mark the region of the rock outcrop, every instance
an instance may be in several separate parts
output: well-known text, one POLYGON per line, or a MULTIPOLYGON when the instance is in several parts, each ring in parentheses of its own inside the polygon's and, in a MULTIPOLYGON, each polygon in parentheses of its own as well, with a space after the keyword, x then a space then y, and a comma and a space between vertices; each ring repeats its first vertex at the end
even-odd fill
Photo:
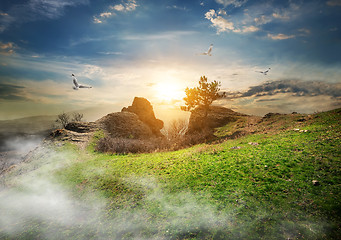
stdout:
POLYGON ((106 136, 114 138, 143 139, 148 139, 163 136, 160 131, 163 126, 163 121, 156 119, 152 106, 147 99, 135 97, 132 106, 125 108, 120 112, 111 113, 101 118, 94 122, 71 122, 63 129, 57 129, 50 133, 50 138, 61 141, 70 141, 76 143, 82 147, 85 147, 91 138, 94 132, 100 130, 104 132, 106 136))
POLYGON ((99 126, 97 123, 93 122, 71 122, 67 124, 65 128, 67 130, 74 131, 72 132, 84 133, 91 132, 96 130, 100 127, 99 126))
POLYGON ((152 131, 149 126, 142 122, 136 114, 129 112, 118 112, 112 113, 107 115, 96 121, 98 123, 103 126, 104 130, 113 138, 126 138, 141 139, 150 138, 154 136, 152 131))
POLYGON ((164 124, 162 120, 156 118, 151 104, 147 99, 139 97, 135 97, 131 106, 125 107, 120 111, 123 112, 128 112, 136 114, 141 121, 147 125, 155 136, 162 136, 160 130, 163 128, 164 124))
POLYGON ((203 108, 199 106, 191 112, 188 129, 187 133, 191 133, 200 131, 205 130, 213 130, 214 128, 223 126, 229 123, 237 120, 242 116, 246 116, 246 115, 239 113, 235 112, 232 110, 224 107, 216 106, 210 106, 207 117, 205 119, 205 112, 203 108))

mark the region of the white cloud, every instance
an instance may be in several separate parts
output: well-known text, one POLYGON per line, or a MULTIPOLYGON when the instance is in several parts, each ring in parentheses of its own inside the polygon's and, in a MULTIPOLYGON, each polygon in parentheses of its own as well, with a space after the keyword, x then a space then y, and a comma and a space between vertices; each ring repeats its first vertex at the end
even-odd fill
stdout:
POLYGON ((104 12, 100 14, 100 17, 104 17, 103 18, 112 16, 114 14, 110 12, 104 12))
POLYGON ((205 15, 205 18, 211 21, 212 25, 213 26, 217 28, 217 33, 232 31, 234 31, 235 30, 233 22, 229 21, 216 13, 214 9, 210 9, 205 15))
POLYGON ((299 35, 303 36, 306 36, 310 34, 312 32, 310 30, 305 28, 302 28, 297 30, 302 34, 299 35))
POLYGON ((213 28, 214 26, 217 30, 217 34, 224 32, 227 32, 231 31, 235 33, 248 33, 255 32, 261 30, 257 27, 252 25, 247 25, 243 24, 243 26, 239 27, 235 27, 235 24, 222 16, 220 15, 227 15, 225 11, 218 10, 220 11, 216 12, 214 9, 210 9, 205 15, 205 18, 211 21, 213 28))
POLYGON ((248 1, 246 0, 216 0, 217 3, 224 5, 224 7, 226 7, 230 5, 232 5, 236 7, 240 7, 248 1))
POLYGON ((246 33, 250 32, 254 32, 259 31, 259 28, 254 26, 244 26, 242 32, 246 33))
POLYGON ((105 18, 109 18, 114 16, 119 12, 127 12, 134 11, 138 6, 136 2, 136 0, 128 0, 125 2, 120 4, 112 5, 114 6, 109 6, 109 10, 101 13, 97 16, 94 16, 94 18, 93 22, 96 23, 103 23, 103 21, 105 18))
POLYGON ((329 0, 329 2, 328 0, 326 4, 329 6, 341 6, 341 0, 329 0))
POLYGON ((295 38, 295 35, 278 34, 277 35, 271 34, 270 34, 270 32, 267 36, 269 37, 267 38, 270 38, 274 40, 284 40, 288 39, 295 38))
POLYGON ((288 15, 284 14, 276 13, 276 12, 272 14, 273 17, 277 19, 285 20, 289 20, 290 18, 288 15))
POLYGON ((15 53, 14 50, 16 48, 17 48, 15 44, 13 42, 9 42, 5 43, 0 42, 0 54, 3 55, 7 55, 5 56, 11 55, 15 53))
POLYGON ((219 9, 218 14, 219 15, 227 15, 227 12, 225 10, 221 9, 219 9))
POLYGON ((264 15, 261 15, 261 16, 254 18, 254 22, 258 25, 262 25, 268 23, 272 21, 272 18, 269 17, 264 15))
POLYGON ((134 11, 138 5, 137 4, 135 0, 128 0, 128 1, 122 4, 118 4, 113 6, 110 6, 110 8, 116 11, 123 12, 130 11, 134 11))
POLYGON ((100 18, 95 17, 94 16, 93 21, 94 23, 99 24, 103 22, 99 19, 100 18))
POLYGON ((186 7, 182 7, 175 5, 171 5, 173 6, 167 6, 168 9, 173 9, 186 11, 187 10, 186 7))
POLYGON ((118 5, 110 6, 110 8, 116 11, 124 11, 125 9, 125 7, 121 4, 116 4, 118 5))

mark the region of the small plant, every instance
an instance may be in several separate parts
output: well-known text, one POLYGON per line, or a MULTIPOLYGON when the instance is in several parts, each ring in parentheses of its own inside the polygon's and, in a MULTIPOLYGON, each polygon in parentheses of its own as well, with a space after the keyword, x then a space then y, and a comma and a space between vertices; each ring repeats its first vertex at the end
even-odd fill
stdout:
POLYGON ((74 121, 78 122, 82 121, 83 117, 83 114, 76 112, 74 112, 73 115, 72 121, 74 121))
POLYGON ((178 120, 173 120, 169 125, 168 127, 163 129, 162 132, 166 137, 168 140, 172 142, 177 141, 183 137, 184 137, 185 134, 188 128, 188 121, 184 119, 176 119, 178 120))
POLYGON ((76 112, 73 113, 73 117, 71 119, 70 115, 64 112, 60 114, 59 114, 56 119, 55 122, 59 124, 64 128, 66 127, 68 123, 73 122, 78 122, 82 121, 83 117, 83 114, 76 112))
POLYGON ((57 118, 55 122, 56 122, 62 125, 63 128, 65 128, 70 121, 70 116, 66 113, 64 112, 60 114, 57 117, 57 118))
POLYGON ((107 136, 100 139, 99 140, 96 145, 95 150, 100 152, 111 153, 121 154, 134 153, 143 153, 159 151, 159 150, 168 148, 167 147, 167 145, 163 143, 162 139, 150 139, 146 140, 126 138, 114 138, 107 136))

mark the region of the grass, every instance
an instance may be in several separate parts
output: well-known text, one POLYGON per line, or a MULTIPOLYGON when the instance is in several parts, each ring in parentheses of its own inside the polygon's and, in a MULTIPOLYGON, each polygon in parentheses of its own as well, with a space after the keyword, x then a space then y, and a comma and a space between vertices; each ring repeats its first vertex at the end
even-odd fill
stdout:
MULTIPOLYGON (((79 156, 65 167, 52 172, 58 181, 72 190, 73 197, 85 200, 94 194, 105 200, 104 211, 105 218, 97 221, 107 223, 104 232, 112 239, 334 239, 338 239, 341 233, 340 188, 341 184, 340 109, 328 112, 316 114, 302 122, 298 120, 303 116, 282 115, 270 120, 271 124, 262 121, 257 125, 254 134, 215 144, 201 144, 190 148, 177 151, 142 154, 117 155, 96 153, 91 146, 85 154, 71 148, 72 154, 79 156), (306 132, 293 131, 294 127, 306 130, 306 132), (119 223, 131 224, 132 228, 121 225, 119 223), (318 184, 314 185, 312 180, 317 180, 318 184), (109 229, 115 229, 111 234, 109 229)), ((227 126, 217 130, 217 135, 224 136, 224 131, 229 135, 233 128, 240 130, 247 125, 241 121, 238 126, 227 126)), ((63 229, 63 232, 76 233, 79 229, 63 229)), ((96 238, 97 229, 91 233, 89 238, 96 238)))

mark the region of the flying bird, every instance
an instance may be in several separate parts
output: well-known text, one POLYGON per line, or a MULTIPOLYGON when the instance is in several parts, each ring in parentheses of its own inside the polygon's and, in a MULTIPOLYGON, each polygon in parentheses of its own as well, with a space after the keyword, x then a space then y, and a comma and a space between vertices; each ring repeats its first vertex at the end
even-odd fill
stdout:
POLYGON ((212 53, 213 44, 210 44, 210 46, 207 52, 200 53, 199 55, 205 55, 212 56, 211 51, 212 53))
POLYGON ((73 88, 74 90, 78 90, 80 88, 92 88, 91 86, 83 85, 78 83, 77 79, 74 74, 71 74, 73 83, 74 84, 73 88))
POLYGON ((269 68, 265 71, 255 71, 261 73, 265 75, 267 75, 267 74, 271 68, 269 68))

